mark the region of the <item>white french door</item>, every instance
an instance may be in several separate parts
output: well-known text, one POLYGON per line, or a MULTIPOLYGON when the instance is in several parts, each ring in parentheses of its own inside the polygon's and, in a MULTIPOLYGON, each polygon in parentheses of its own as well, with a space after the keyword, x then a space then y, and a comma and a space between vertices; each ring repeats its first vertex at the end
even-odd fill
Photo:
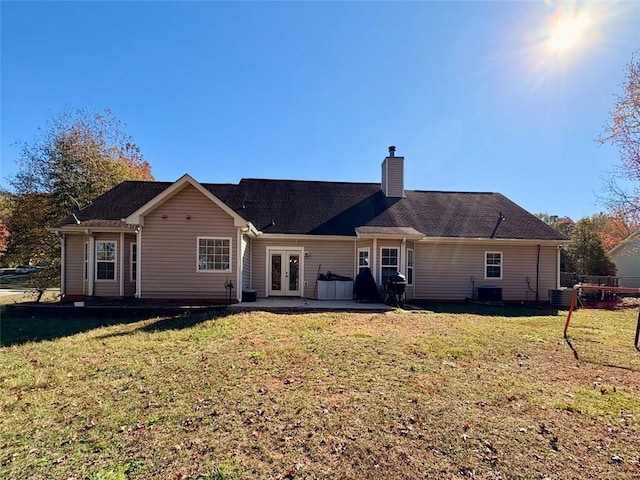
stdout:
POLYGON ((267 267, 268 271, 267 277, 268 283, 268 296, 301 296, 302 291, 301 287, 302 269, 302 250, 268 250, 268 263, 267 267))

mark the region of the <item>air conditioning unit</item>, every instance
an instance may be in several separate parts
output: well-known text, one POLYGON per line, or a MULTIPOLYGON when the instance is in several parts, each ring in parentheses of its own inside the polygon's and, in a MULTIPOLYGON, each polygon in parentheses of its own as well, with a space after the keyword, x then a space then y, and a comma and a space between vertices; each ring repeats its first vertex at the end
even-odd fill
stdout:
POLYGON ((561 289, 552 289, 548 290, 548 298, 551 305, 557 307, 570 307, 572 299, 573 289, 563 288, 561 289))
POLYGON ((477 300, 485 302, 498 302, 502 301, 502 288, 500 287, 483 286, 477 288, 477 300))

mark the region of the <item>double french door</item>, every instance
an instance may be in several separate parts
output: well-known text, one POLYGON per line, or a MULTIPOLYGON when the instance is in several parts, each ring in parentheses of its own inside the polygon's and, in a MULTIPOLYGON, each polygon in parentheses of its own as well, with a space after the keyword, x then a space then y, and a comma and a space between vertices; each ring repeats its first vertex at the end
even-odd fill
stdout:
POLYGON ((302 251, 296 250, 269 250, 268 261, 268 292, 269 296, 301 296, 301 257, 302 251))

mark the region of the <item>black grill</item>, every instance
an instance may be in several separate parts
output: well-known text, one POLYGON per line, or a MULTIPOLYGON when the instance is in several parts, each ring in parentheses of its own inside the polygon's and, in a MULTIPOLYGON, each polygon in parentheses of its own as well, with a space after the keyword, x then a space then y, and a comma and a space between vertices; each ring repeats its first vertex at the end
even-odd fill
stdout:
POLYGON ((385 303, 397 306, 404 300, 406 286, 407 284, 406 277, 398 272, 389 277, 384 285, 385 297, 385 303))

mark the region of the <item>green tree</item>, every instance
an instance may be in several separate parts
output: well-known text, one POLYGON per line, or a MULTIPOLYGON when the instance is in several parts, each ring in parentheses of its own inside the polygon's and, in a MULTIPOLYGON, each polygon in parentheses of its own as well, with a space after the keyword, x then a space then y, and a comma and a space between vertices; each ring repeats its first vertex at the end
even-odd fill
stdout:
POLYGON ((73 112, 66 111, 51 118, 42 133, 31 142, 20 144, 19 172, 8 180, 13 188, 11 212, 5 224, 9 232, 5 261, 13 263, 27 263, 51 266, 51 271, 59 262, 59 241, 50 229, 60 220, 124 180, 153 180, 151 169, 130 135, 124 133, 123 124, 108 110, 102 113, 80 110, 73 112))
POLYGON ((614 171, 605 181, 603 202, 615 217, 623 217, 633 223, 640 223, 640 52, 636 52, 632 57, 626 68, 623 92, 616 98, 610 120, 599 140, 602 143, 610 143, 617 147, 620 153, 620 163, 614 171))
MULTIPOLYGON (((575 227, 575 223, 570 217, 560 217, 556 215, 552 215, 545 213, 537 213, 536 216, 550 226, 560 233, 561 233, 570 238, 575 227)), ((575 268, 572 258, 568 252, 567 247, 563 247, 560 251, 560 268, 561 272, 574 272, 575 268)))
POLYGON ((571 236, 571 241, 567 248, 567 253, 575 270, 578 275, 588 275, 607 276, 616 274, 616 267, 608 257, 598 231, 596 222, 591 218, 584 218, 577 222, 571 236))

